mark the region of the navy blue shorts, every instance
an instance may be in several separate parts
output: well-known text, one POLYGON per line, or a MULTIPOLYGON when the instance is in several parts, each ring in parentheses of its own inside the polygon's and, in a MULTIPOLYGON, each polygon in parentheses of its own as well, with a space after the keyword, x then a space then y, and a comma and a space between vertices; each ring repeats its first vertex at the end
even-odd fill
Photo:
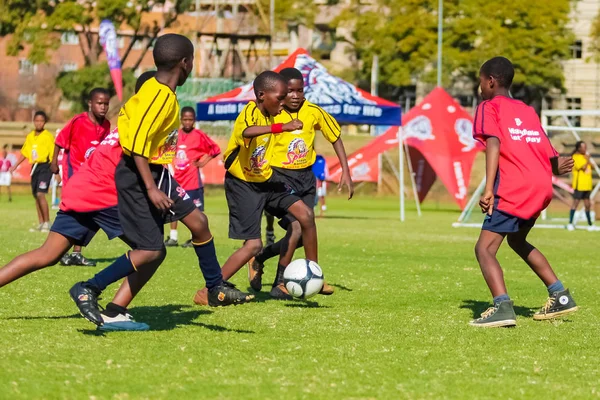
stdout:
POLYGON ((60 234, 70 239, 74 245, 87 246, 100 228, 106 233, 109 240, 111 240, 124 234, 119 221, 118 210, 117 206, 98 211, 84 213, 59 211, 50 230, 60 234))
POLYGON ((192 190, 186 190, 186 192, 190 197, 194 203, 194 204, 200 211, 204 212, 204 189, 203 187, 198 189, 192 190))
POLYGON ((535 224, 537 218, 528 219, 528 220, 519 218, 503 212, 494 208, 492 215, 486 215, 481 229, 497 233, 515 233, 525 229, 531 229, 535 224))

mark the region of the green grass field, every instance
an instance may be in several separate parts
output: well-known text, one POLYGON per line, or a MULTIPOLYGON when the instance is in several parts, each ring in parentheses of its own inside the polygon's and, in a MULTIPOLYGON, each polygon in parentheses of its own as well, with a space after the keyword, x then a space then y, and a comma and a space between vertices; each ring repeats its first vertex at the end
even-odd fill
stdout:
MULTIPOLYGON (((330 198, 328 218, 319 221, 320 263, 329 282, 338 287, 335 296, 315 298, 312 302, 276 302, 261 294, 255 304, 219 309, 202 308, 192 304, 192 295, 204 284, 192 250, 170 249, 166 262, 129 309, 136 319, 151 324, 151 332, 98 334, 77 312, 67 293, 72 283, 89 277, 126 249, 120 241, 108 242, 101 233, 86 251, 86 255, 101 260, 97 268, 53 266, 0 289, 0 398, 129 399, 189 398, 218 399, 344 398, 413 399, 586 399, 600 397, 600 314, 596 306, 600 287, 600 262, 596 258, 600 233, 534 230, 531 239, 548 257, 565 284, 569 286, 582 310, 567 319, 550 322, 534 322, 530 317, 546 300, 545 287, 509 249, 503 247, 499 255, 518 316, 517 329, 473 329, 466 324, 488 306, 490 298, 472 251, 479 230, 451 228, 458 212, 426 209, 420 220, 409 210, 407 223, 398 222, 397 200, 362 197, 348 202, 341 198, 330 198)), ((27 232, 36 223, 32 198, 22 195, 13 203, 0 202, 0 266, 16 255, 41 245, 44 235, 27 232)), ((227 239, 227 211, 222 193, 216 192, 207 198, 207 209, 221 262, 240 244, 227 239)), ((247 285, 245 269, 232 281, 245 289, 247 285)), ((272 280, 275 262, 269 263, 266 279, 272 280)), ((117 288, 107 289, 102 300, 106 303, 117 288)), ((180 228, 180 242, 189 236, 180 228)))

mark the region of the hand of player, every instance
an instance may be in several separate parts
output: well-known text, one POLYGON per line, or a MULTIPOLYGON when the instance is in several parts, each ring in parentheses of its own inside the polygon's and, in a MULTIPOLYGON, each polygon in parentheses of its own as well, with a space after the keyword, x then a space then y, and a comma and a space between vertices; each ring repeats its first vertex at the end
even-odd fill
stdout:
POLYGON ((572 157, 558 157, 558 161, 557 170, 558 174, 556 175, 563 175, 568 173, 572 171, 574 165, 574 161, 572 157))
POLYGON ((59 168, 57 164, 57 163, 52 162, 50 166, 50 170, 52 173, 53 174, 58 174, 59 172, 59 168))
POLYGON ((293 120, 283 125, 283 131, 292 132, 303 128, 303 122, 298 119, 293 119, 293 120))
POLYGON ((486 213, 489 215, 491 215, 493 211, 494 197, 493 191, 491 190, 486 190, 480 199, 479 203, 482 213, 486 213))
POLYGON ((342 173, 338 187, 338 192, 342 192, 343 186, 346 186, 348 190, 348 200, 349 200, 353 197, 354 191, 354 187, 353 182, 349 173, 342 173))
POLYGON ((173 202, 167 195, 155 187, 149 190, 148 191, 148 195, 153 205, 159 210, 166 212, 172 206, 173 202))

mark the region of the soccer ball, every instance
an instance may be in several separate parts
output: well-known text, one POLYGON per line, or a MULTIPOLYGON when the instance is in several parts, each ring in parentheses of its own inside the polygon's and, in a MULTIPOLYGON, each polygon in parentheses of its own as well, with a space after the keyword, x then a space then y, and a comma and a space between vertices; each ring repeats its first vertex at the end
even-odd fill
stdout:
POLYGON ((290 295, 297 298, 306 299, 311 297, 318 293, 322 289, 324 281, 323 273, 319 265, 315 262, 304 259, 298 259, 290 263, 286 268, 284 272, 284 284, 290 295))

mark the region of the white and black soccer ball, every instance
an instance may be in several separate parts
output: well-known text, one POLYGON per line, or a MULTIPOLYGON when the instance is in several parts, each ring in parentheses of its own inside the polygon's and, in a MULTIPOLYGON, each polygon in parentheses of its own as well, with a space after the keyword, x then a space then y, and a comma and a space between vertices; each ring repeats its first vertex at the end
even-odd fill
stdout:
POLYGON ((305 299, 309 298, 320 292, 323 286, 324 280, 324 276, 321 267, 315 262, 304 259, 297 259, 290 263, 286 268, 284 272, 284 284, 290 295, 296 298, 305 299))

